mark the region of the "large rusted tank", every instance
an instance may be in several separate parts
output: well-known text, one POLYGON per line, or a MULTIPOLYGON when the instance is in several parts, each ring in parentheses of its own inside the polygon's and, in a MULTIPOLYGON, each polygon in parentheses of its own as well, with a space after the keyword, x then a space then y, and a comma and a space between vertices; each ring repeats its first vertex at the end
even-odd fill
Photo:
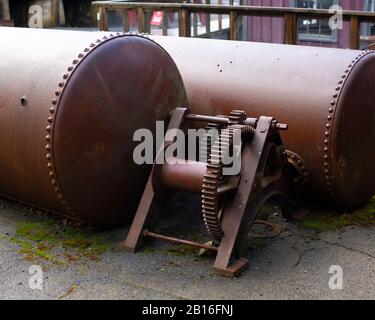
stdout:
POLYGON ((155 129, 155 120, 165 119, 174 108, 185 104, 186 96, 182 80, 177 68, 170 56, 156 43, 140 36, 108 35, 97 33, 37 30, 9 28, 0 28, 0 193, 25 202, 95 226, 106 227, 112 226, 132 217, 143 191, 148 175, 147 168, 135 165, 133 158, 133 150, 136 144, 132 138, 135 130, 141 128, 155 129))
POLYGON ((349 50, 243 42, 163 37, 151 37, 167 50, 175 61, 182 75, 187 92, 190 109, 195 113, 212 115, 219 114, 226 114, 234 108, 244 110, 251 116, 269 115, 289 124, 289 130, 282 136, 287 148, 298 154, 305 163, 296 161, 298 168, 306 177, 311 188, 310 194, 314 199, 345 208, 357 207, 365 203, 375 192, 375 80, 375 53, 349 50))

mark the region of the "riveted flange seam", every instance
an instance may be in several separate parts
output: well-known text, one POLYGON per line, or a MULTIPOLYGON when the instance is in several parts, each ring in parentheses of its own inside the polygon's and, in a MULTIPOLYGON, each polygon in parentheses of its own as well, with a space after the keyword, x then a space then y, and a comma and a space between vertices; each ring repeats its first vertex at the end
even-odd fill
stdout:
POLYGON ((63 74, 62 79, 58 84, 58 86, 54 93, 54 97, 51 101, 51 105, 49 109, 49 116, 47 120, 48 123, 46 127, 46 131, 47 133, 45 137, 46 143, 45 147, 46 153, 45 157, 47 161, 48 174, 51 180, 51 184, 53 187, 59 201, 72 219, 78 222, 82 222, 80 218, 76 213, 65 196, 58 179, 54 162, 53 145, 53 140, 55 120, 58 112, 58 107, 64 90, 69 80, 74 72, 83 60, 93 51, 103 44, 113 39, 126 36, 131 36, 144 37, 140 35, 120 33, 119 33, 105 35, 88 46, 73 59, 71 64, 67 69, 67 71, 63 74))
POLYGON ((325 183, 331 198, 334 202, 336 200, 336 196, 334 188, 332 171, 331 164, 331 153, 332 132, 336 111, 343 88, 351 72, 359 61, 365 56, 375 52, 368 50, 363 51, 358 55, 350 62, 341 76, 337 83, 333 94, 332 99, 329 104, 328 112, 326 118, 324 137, 323 144, 323 152, 324 166, 323 168, 325 183))

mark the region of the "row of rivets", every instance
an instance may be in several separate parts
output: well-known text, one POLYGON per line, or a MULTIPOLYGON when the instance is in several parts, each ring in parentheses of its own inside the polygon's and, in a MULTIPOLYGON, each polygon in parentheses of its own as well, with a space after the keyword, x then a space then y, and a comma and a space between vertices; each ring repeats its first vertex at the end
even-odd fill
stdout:
POLYGON ((324 160, 325 158, 324 167, 325 179, 327 187, 334 201, 335 197, 334 191, 332 185, 332 178, 330 165, 329 161, 330 157, 330 148, 329 150, 330 143, 332 124, 333 119, 334 119, 333 115, 337 106, 338 98, 346 79, 347 79, 348 75, 352 69, 358 61, 360 59, 371 51, 364 51, 353 59, 349 65, 348 65, 343 74, 340 78, 335 89, 336 92, 332 95, 333 99, 330 103, 330 106, 328 110, 327 121, 328 121, 325 126, 327 130, 324 135, 325 136, 324 141, 325 146, 323 150, 324 154, 324 160))
POLYGON ((303 183, 307 183, 309 179, 308 180, 309 175, 307 171, 306 167, 302 159, 296 154, 290 151, 286 151, 288 159, 293 160, 289 162, 292 162, 296 164, 297 164, 298 168, 296 168, 299 172, 302 179, 303 179, 303 183))
MULTIPOLYGON (((55 97, 51 100, 52 105, 49 110, 51 115, 48 119, 48 124, 46 127, 47 134, 45 138, 47 142, 45 147, 46 151, 47 167, 49 170, 49 175, 51 178, 51 185, 53 186, 58 198, 61 202, 64 207, 71 216, 75 219, 79 220, 76 215, 68 204, 62 193, 57 181, 53 163, 52 146, 53 123, 55 118, 56 108, 59 102, 60 97, 65 86, 68 80, 72 73, 86 55, 104 41, 116 37, 112 33, 109 37, 105 36, 101 39, 97 39, 96 43, 92 43, 87 47, 83 50, 83 53, 79 53, 77 58, 72 61, 72 65, 67 68, 67 72, 63 76, 63 80, 58 85, 59 89, 55 91, 55 97)), ((117 32, 116 36, 121 36, 124 34, 118 33, 117 32)))

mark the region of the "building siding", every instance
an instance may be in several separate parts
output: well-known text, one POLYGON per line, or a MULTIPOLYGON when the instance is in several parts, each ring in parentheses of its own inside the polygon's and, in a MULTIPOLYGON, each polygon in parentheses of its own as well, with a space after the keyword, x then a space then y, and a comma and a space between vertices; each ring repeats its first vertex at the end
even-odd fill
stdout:
MULTIPOLYGON (((284 18, 274 17, 244 17, 244 26, 246 26, 246 31, 244 40, 260 42, 280 43, 284 43, 284 34, 285 30, 284 23, 284 18)), ((349 48, 350 30, 350 22, 346 21, 344 23, 343 30, 338 30, 337 42, 324 42, 314 41, 298 40, 298 44, 305 45, 328 47, 349 48)), ((248 0, 247 5, 258 6, 289 7, 293 1, 290 0, 248 0)), ((339 3, 344 10, 351 10, 364 11, 364 0, 340 0, 339 3)))

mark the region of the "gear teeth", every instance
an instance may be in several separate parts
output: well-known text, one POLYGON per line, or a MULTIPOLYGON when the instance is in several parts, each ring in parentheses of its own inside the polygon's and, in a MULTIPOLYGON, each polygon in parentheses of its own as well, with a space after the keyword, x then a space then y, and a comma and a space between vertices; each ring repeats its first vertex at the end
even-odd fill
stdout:
POLYGON ((204 175, 205 178, 210 179, 215 179, 216 180, 217 179, 217 175, 210 173, 208 173, 204 175))
MULTIPOLYGON (((204 194, 208 196, 215 197, 216 193, 208 190, 206 190, 204 194)), ((216 201, 216 198, 215 199, 216 201)))
POLYGON ((215 142, 215 141, 218 137, 214 135, 209 134, 210 130, 215 130, 220 134, 221 125, 210 123, 209 122, 206 128, 206 133, 202 139, 200 143, 199 152, 200 161, 207 162, 208 162, 211 151, 212 146, 215 142))
MULTIPOLYGON (((219 203, 218 188, 223 180, 222 172, 223 168, 222 160, 228 153, 229 149, 233 143, 233 137, 235 133, 239 132, 243 133, 248 132, 254 133, 255 129, 249 126, 240 125, 242 120, 246 119, 246 112, 239 110, 234 110, 228 118, 229 120, 229 126, 221 130, 219 136, 215 141, 207 136, 204 138, 207 154, 207 170, 203 182, 201 199, 203 219, 208 232, 218 240, 220 240, 224 233, 221 227, 220 207, 219 203)), ((209 124, 208 127, 213 126, 209 124)))
POLYGON ((216 203, 216 196, 212 194, 203 194, 202 197, 201 202, 204 203, 216 203))
POLYGON ((210 190, 213 191, 217 189, 217 187, 215 185, 205 184, 203 186, 206 190, 210 190))
POLYGON ((204 184, 217 184, 218 181, 220 181, 220 178, 213 178, 209 179, 205 179, 203 180, 204 184))
POLYGON ((238 124, 243 120, 245 120, 247 116, 245 112, 240 110, 234 110, 230 113, 229 120, 229 124, 231 125, 238 124))
POLYGON ((217 171, 217 174, 220 170, 221 172, 221 165, 219 164, 208 163, 207 166, 207 167, 210 171, 210 173, 214 173, 214 175, 217 171))

